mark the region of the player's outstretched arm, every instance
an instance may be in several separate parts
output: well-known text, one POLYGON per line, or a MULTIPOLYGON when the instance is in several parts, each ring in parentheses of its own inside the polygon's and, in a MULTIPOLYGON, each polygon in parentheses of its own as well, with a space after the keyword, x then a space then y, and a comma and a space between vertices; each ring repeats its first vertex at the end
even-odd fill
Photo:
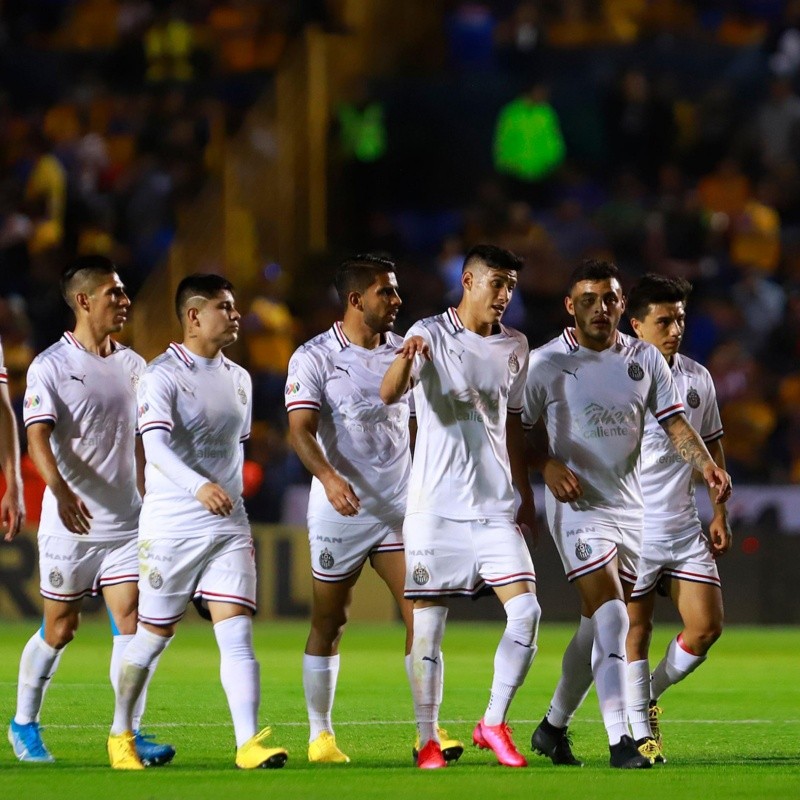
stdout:
POLYGON ((316 438, 319 417, 319 413, 310 409, 296 409, 289 412, 289 431, 290 441, 296 453, 304 465, 323 485, 328 501, 337 512, 345 516, 354 516, 360 511, 360 500, 349 482, 335 470, 325 456, 316 438))
POLYGON ((11 541, 19 531, 24 521, 25 511, 22 480, 20 470, 20 452, 16 420, 11 403, 7 386, 3 384, 0 388, 0 466, 6 479, 6 491, 0 503, 0 521, 5 528, 5 541, 11 541))
POLYGON ((420 355, 427 360, 432 360, 429 346, 421 336, 411 336, 403 342, 402 346, 396 351, 397 357, 390 366, 383 379, 380 389, 380 397, 385 404, 390 405, 398 402, 409 388, 411 380, 411 375, 415 356, 420 355))
POLYGON ((708 451, 701 437, 688 421, 682 412, 669 418, 662 423, 665 430, 676 449, 683 459, 701 473, 712 495, 712 499, 715 504, 721 504, 726 502, 730 496, 732 487, 730 475, 722 468, 715 463, 708 451))
POLYGON ((41 476, 56 499, 59 517, 67 529, 76 534, 85 534, 89 532, 92 516, 85 504, 70 488, 59 472, 50 441, 53 425, 49 422, 37 422, 27 426, 28 452, 41 476))
MULTIPOLYGON (((709 526, 709 538, 712 554, 716 557, 722 555, 728 551, 732 543, 732 534, 729 523, 726 504, 715 502, 713 490, 709 486, 709 496, 711 500, 713 509, 713 516, 709 526)), ((721 439, 717 439, 708 444, 708 450, 714 462, 721 468, 725 469, 725 458, 721 439)))

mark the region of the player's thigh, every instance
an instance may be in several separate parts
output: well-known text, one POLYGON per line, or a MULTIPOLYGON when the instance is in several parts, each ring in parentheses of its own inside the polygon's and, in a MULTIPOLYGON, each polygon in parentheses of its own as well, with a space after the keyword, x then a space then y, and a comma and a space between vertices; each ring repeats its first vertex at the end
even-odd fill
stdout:
POLYGON ((83 599, 65 602, 53 600, 43 597, 43 615, 44 641, 52 647, 63 647, 71 640, 80 623, 80 614, 83 603, 83 599))
POLYGON ((404 623, 410 631, 413 624, 413 605, 410 600, 405 598, 405 579, 406 569, 404 552, 400 551, 374 553, 372 557, 372 566, 387 586, 395 600, 404 623))
POLYGON ((139 563, 138 559, 138 543, 135 537, 126 541, 116 542, 109 546, 100 569, 99 582, 105 602, 117 628, 122 635, 135 633, 137 620, 139 563))
POLYGON ((126 635, 135 633, 137 623, 138 605, 138 582, 125 582, 104 587, 102 591, 105 603, 120 634, 126 635))
POLYGON ((624 600, 624 594, 616 563, 616 556, 609 562, 604 564, 600 568, 576 578, 573 582, 579 593, 581 600, 581 616, 591 617, 603 604, 612 600, 624 600))

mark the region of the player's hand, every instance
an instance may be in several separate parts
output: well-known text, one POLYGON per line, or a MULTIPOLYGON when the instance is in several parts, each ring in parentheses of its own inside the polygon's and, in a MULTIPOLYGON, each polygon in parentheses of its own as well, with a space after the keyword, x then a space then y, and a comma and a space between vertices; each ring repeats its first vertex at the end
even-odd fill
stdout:
POLYGON ((322 480, 328 501, 338 513, 344 516, 354 516, 358 514, 361 507, 360 500, 354 491, 352 485, 337 473, 334 473, 323 481, 322 480))
POLYGON ((522 502, 517 512, 515 520, 526 540, 530 542, 534 551, 538 548, 538 525, 533 497, 522 502))
POLYGON ((216 483, 209 482, 202 485, 195 495, 196 499, 211 513, 218 516, 228 516, 232 513, 233 507, 233 503, 230 497, 225 490, 216 483))
POLYGON ((565 464, 552 458, 548 458, 542 471, 544 482, 555 498, 560 502, 565 503, 573 501, 582 496, 582 487, 578 478, 565 464))
POLYGON ((6 531, 3 539, 7 542, 11 542, 19 532, 25 520, 25 510, 24 501, 21 492, 9 489, 0 502, 0 520, 5 527, 6 531))
POLYGON ((420 355, 426 360, 431 361, 431 354, 429 346, 421 336, 412 336, 404 341, 401 347, 396 350, 395 354, 400 356, 405 359, 412 360, 416 355, 420 355))
POLYGON ((92 516, 84 502, 65 484, 53 492, 57 503, 58 514, 62 522, 69 531, 81 535, 89 534, 92 516))
POLYGON ((708 536, 712 555, 716 558, 722 555, 728 551, 732 543, 732 534, 726 515, 719 514, 714 516, 709 525, 709 532, 708 536))
POLYGON ((730 498, 732 490, 732 483, 730 475, 723 469, 717 466, 714 462, 710 462, 702 469, 703 478, 710 489, 716 490, 716 496, 713 500, 719 504, 724 503, 730 498))

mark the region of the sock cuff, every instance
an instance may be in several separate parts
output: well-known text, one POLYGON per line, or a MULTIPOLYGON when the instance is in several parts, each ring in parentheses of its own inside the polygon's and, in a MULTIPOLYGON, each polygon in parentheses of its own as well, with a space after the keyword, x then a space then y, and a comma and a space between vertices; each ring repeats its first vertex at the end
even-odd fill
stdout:
POLYGON ((340 660, 340 654, 336 654, 332 656, 320 656, 304 653, 302 661, 304 669, 309 669, 315 671, 326 671, 339 668, 340 660))
POLYGON ((40 629, 35 636, 36 645, 39 650, 50 657, 55 657, 66 649, 66 645, 60 649, 51 646, 44 640, 44 632, 40 629))
POLYGON ((698 658, 703 658, 700 655, 692 651, 685 642, 682 633, 679 633, 675 640, 677 647, 681 649, 685 653, 693 657, 698 658))

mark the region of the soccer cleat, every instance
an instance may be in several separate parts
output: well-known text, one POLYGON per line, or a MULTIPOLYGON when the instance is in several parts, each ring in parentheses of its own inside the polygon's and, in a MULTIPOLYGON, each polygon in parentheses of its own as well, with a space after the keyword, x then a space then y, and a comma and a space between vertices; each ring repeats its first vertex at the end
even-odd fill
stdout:
POLYGON ((12 718, 8 731, 8 740, 12 747, 15 755, 19 761, 33 763, 52 763, 56 761, 42 741, 40 728, 38 722, 32 722, 25 724, 18 724, 12 718))
POLYGON ((504 722, 494 726, 488 726, 480 719, 473 732, 473 743, 481 749, 491 749, 497 757, 498 761, 501 765, 512 767, 527 767, 527 761, 517 749, 511 737, 511 728, 504 722))
POLYGON ((132 731, 126 731, 121 734, 115 735, 109 735, 107 742, 107 748, 110 764, 112 769, 121 770, 142 770, 145 768, 136 751, 135 741, 135 737, 132 731))
POLYGON ((140 730, 134 731, 134 741, 136 752, 140 760, 145 767, 153 767, 165 765, 171 761, 174 757, 176 752, 173 746, 168 744, 159 744, 154 741, 155 736, 151 734, 145 734, 140 730))
POLYGON ((661 763, 666 763, 666 760, 656 742, 653 738, 645 737, 635 741, 637 749, 641 754, 650 759, 652 764, 661 763))
POLYGON ((446 767, 446 762, 439 743, 431 739, 419 750, 416 761, 417 767, 421 769, 436 769, 446 767))
POLYGON ((550 758, 554 765, 560 765, 582 767, 584 763, 575 757, 571 749, 572 740, 568 733, 568 727, 558 728, 552 725, 545 717, 533 733, 531 740, 531 747, 534 752, 550 758))
POLYGON ((660 727, 660 715, 663 713, 661 708, 657 704, 657 700, 650 700, 648 711, 648 718, 651 730, 652 736, 663 756, 663 739, 660 727))
POLYGON ((335 736, 331 732, 324 731, 309 744, 308 751, 308 762, 334 764, 345 764, 350 762, 350 758, 340 750, 336 744, 335 736))
POLYGON ((251 769, 262 768, 271 769, 283 767, 288 757, 286 750, 281 748, 266 748, 261 743, 271 735, 271 728, 266 727, 247 741, 237 749, 235 763, 238 769, 251 769))
POLYGON ((617 744, 609 746, 610 754, 610 766, 622 769, 644 769, 652 767, 652 763, 649 757, 642 755, 637 748, 636 744, 630 736, 624 735, 617 744))
MULTIPOLYGON (((456 739, 449 738, 446 730, 442 728, 438 727, 437 732, 443 757, 448 764, 457 761, 463 753, 464 747, 463 743, 456 739)), ((420 744, 419 736, 417 736, 416 742, 412 749, 413 760, 416 762, 418 757, 420 744)))

